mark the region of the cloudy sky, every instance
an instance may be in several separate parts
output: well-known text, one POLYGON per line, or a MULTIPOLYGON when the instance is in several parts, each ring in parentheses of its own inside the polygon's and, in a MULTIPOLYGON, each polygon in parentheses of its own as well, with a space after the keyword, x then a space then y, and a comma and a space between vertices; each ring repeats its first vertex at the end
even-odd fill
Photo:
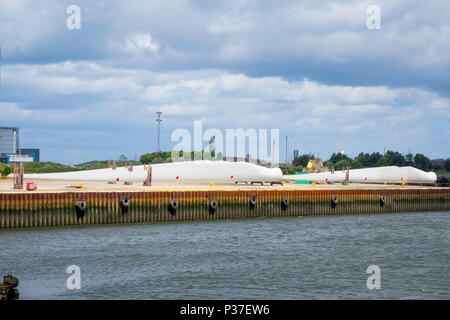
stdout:
POLYGON ((156 110, 163 111, 161 147, 169 151, 177 143, 170 140, 171 133, 179 127, 193 131, 193 120, 202 120, 204 128, 280 129, 281 160, 284 160, 284 137, 289 136, 289 155, 295 147, 302 153, 313 152, 326 159, 333 152, 344 150, 348 155, 392 149, 402 152, 424 153, 432 158, 450 157, 450 2, 441 0, 421 1, 322 1, 318 0, 296 1, 241 0, 231 1, 187 0, 76 1, 50 1, 0 0, 0 41, 2 58, 0 98, 0 126, 20 126, 22 147, 41 148, 41 160, 68 163, 117 158, 123 153, 131 159, 156 150, 156 110), (81 8, 81 29, 67 29, 67 9, 72 4, 81 8), (371 29, 367 27, 369 5, 380 7, 381 29, 371 29))

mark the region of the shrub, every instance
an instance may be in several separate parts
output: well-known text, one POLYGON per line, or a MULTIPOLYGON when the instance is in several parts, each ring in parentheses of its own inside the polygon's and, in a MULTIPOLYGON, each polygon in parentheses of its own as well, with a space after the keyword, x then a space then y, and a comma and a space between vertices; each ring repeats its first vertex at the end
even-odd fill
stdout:
POLYGON ((12 171, 11 167, 7 166, 5 166, 1 172, 1 176, 4 180, 12 171))

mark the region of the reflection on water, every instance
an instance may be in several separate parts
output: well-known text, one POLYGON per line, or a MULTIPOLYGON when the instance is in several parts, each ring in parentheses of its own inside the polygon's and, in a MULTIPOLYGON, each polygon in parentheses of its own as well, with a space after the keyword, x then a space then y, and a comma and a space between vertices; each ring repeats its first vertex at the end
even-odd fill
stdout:
POLYGON ((450 299, 450 211, 421 213, 357 215, 239 220, 110 226, 67 227, 0 231, 0 276, 10 273, 19 278, 21 299, 281 299, 316 299, 337 298, 374 299, 387 298, 422 299, 450 299), (66 289, 66 267, 77 264, 81 269, 81 290, 66 289), (369 275, 365 272, 369 265, 378 265, 381 269, 381 290, 368 290, 366 284, 369 275))

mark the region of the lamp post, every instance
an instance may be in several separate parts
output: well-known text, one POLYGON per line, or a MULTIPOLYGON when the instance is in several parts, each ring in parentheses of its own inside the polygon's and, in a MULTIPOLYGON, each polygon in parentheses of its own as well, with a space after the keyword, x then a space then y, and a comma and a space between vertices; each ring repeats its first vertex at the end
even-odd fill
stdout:
POLYGON ((157 142, 158 158, 158 162, 160 162, 160 122, 163 120, 160 117, 162 113, 163 112, 158 111, 155 113, 159 116, 158 117, 156 120, 158 123, 158 129, 157 142))

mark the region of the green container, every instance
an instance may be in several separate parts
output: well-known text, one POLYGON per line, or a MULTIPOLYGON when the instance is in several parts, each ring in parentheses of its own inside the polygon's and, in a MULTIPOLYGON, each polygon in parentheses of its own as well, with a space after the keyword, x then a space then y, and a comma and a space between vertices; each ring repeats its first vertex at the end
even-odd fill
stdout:
MULTIPOLYGON (((311 181, 296 180, 295 183, 302 184, 309 184, 310 182, 311 181)), ((303 173, 303 172, 301 173, 295 173, 295 175, 301 175, 306 174, 308 173, 303 173)))

